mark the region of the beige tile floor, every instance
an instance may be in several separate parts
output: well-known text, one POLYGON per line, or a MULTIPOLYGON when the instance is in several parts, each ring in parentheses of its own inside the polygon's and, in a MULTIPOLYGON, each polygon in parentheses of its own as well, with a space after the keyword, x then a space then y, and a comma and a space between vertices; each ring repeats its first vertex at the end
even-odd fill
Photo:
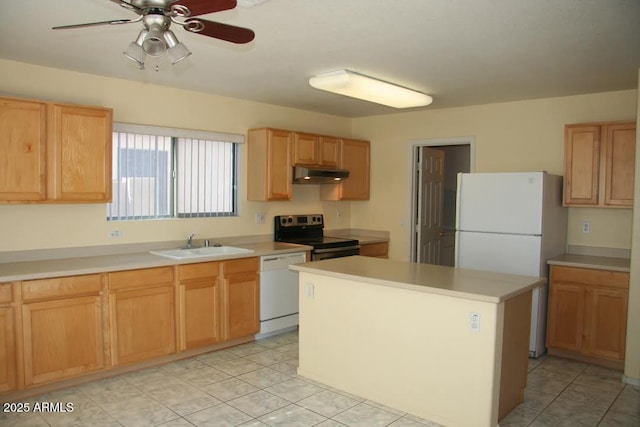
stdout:
MULTIPOLYGON (((298 333, 287 333, 258 341, 176 362, 70 388, 29 399, 32 406, 39 402, 73 403, 73 411, 65 413, 45 412, 22 414, 0 413, 0 425, 5 426, 236 426, 268 426, 373 427, 377 426, 410 427, 438 426, 437 424, 297 376, 298 333)), ((531 361, 529 383, 525 402, 504 419, 500 426, 640 426, 640 388, 622 385, 619 373, 557 358, 547 357, 531 361)))

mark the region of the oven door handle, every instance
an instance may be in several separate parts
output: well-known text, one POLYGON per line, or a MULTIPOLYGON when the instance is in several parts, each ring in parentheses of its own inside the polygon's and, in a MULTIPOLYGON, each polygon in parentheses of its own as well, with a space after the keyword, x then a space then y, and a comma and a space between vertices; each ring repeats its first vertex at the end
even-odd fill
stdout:
POLYGON ((314 249, 313 252, 317 254, 333 252, 339 252, 349 250, 360 249, 360 244, 346 247, 329 248, 325 249, 314 249))

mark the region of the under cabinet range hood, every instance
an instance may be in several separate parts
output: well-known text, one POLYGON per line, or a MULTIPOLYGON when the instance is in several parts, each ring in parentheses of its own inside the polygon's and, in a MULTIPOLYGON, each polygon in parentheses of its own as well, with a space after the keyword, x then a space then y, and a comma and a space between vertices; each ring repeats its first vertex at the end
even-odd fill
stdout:
POLYGON ((312 167, 308 167, 294 166, 294 172, 293 183, 298 184, 336 184, 349 177, 349 171, 340 169, 327 169, 312 167))

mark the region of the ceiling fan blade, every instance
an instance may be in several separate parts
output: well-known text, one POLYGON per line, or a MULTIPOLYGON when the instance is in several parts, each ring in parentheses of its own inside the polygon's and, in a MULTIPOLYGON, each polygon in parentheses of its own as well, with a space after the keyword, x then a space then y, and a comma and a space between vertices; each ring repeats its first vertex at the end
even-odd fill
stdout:
POLYGON ((247 43, 251 41, 255 38, 255 34, 252 30, 240 27, 210 21, 198 18, 190 18, 185 21, 184 28, 188 31, 231 42, 239 44, 247 43))
POLYGON ((143 10, 132 4, 123 0, 110 0, 113 2, 121 6, 122 7, 132 11, 140 15, 143 14, 143 10))
POLYGON ((113 20, 96 22, 79 24, 75 24, 62 26, 51 27, 55 30, 62 29, 70 29, 87 27, 94 26, 107 25, 111 25, 126 24, 139 21, 139 19, 135 20, 123 19, 116 19, 118 20, 113 20))
MULTIPOLYGON (((172 6, 179 5, 186 7, 191 12, 189 16, 195 16, 227 10, 235 8, 237 4, 237 0, 179 0, 172 3, 172 6)), ((119 0, 111 0, 115 2, 119 0)))

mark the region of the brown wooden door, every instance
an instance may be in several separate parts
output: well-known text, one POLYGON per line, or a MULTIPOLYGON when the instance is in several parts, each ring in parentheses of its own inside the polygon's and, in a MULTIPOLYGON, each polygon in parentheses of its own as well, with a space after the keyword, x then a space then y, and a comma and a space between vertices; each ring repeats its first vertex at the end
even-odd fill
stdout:
POLYGON ((233 339, 243 337, 257 333, 259 330, 259 293, 258 276, 254 273, 247 273, 229 276, 225 278, 227 290, 228 330, 227 339, 233 339))
POLYGON ((291 147, 292 135, 290 131, 268 130, 267 145, 267 183, 267 200, 290 200, 292 196, 292 160, 291 147))
POLYGON ((113 127, 112 110, 108 109, 54 104, 51 108, 49 119, 49 147, 48 184, 49 198, 61 201, 111 202, 112 174, 112 131, 113 127))
POLYGON ((24 364, 25 386, 32 386, 76 376, 105 368, 102 312, 100 296, 82 296, 65 299, 27 303, 22 306, 24 350, 24 364))
POLYGON ((0 98, 0 201, 37 201, 46 199, 46 152, 47 130, 46 126, 47 108, 45 103, 23 100, 0 98))
POLYGON ((565 127, 565 167, 564 182, 565 188, 564 205, 599 205, 600 157, 600 125, 576 125, 565 127))
POLYGON ((594 288, 586 290, 585 318, 585 354, 617 360, 624 360, 625 350, 627 317, 628 291, 609 289, 594 288))
POLYGON ((580 285, 551 282, 550 287, 548 313, 547 344, 548 347, 580 352, 583 346, 583 331, 584 317, 585 295, 584 287, 580 285))
POLYGON ((634 194, 635 157, 636 135, 636 127, 635 123, 626 123, 622 124, 613 124, 605 126, 603 132, 604 143, 606 148, 605 161, 606 174, 605 181, 605 204, 613 206, 623 206, 632 207, 634 194))

